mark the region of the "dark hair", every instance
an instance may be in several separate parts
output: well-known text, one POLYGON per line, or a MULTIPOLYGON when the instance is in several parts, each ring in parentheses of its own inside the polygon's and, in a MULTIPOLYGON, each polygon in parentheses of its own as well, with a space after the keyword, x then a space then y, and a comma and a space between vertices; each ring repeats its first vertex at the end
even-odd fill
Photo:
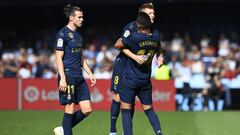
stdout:
POLYGON ((145 29, 150 28, 152 23, 151 24, 151 20, 149 16, 149 15, 143 12, 139 12, 136 22, 138 25, 138 27, 145 29))
POLYGON ((75 16, 75 11, 79 11, 82 12, 82 9, 81 8, 76 6, 71 6, 73 5, 69 4, 65 6, 64 9, 64 13, 68 19, 70 16, 75 16))
POLYGON ((158 58, 162 53, 162 56, 165 58, 167 54, 167 50, 162 47, 160 42, 160 46, 156 54, 158 58))
POLYGON ((139 11, 140 13, 143 9, 147 8, 152 9, 154 9, 154 7, 153 3, 149 2, 151 3, 145 3, 141 5, 140 4, 139 11))

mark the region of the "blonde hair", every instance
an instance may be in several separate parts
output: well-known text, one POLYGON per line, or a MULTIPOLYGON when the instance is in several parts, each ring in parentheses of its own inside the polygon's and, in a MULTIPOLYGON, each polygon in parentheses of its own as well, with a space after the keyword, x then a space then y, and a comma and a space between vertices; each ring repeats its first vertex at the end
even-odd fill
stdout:
POLYGON ((146 3, 142 4, 139 8, 139 12, 140 12, 144 9, 146 8, 153 9, 154 9, 154 7, 153 3, 149 2, 151 3, 146 3))

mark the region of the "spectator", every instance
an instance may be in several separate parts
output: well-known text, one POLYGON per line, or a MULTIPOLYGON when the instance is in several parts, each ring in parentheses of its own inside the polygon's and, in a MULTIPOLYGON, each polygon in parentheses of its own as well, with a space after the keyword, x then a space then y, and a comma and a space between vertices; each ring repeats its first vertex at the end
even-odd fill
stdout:
POLYGON ((3 62, 3 66, 4 72, 3 71, 4 77, 17 77, 18 68, 15 62, 15 58, 13 53, 11 52, 5 52, 4 54, 3 52, 2 58, 3 62))
POLYGON ((86 59, 88 64, 92 71, 93 71, 96 66, 96 62, 97 52, 95 46, 92 44, 90 44, 88 48, 88 50, 87 48, 84 52, 84 56, 86 59))
POLYGON ((216 111, 218 107, 218 103, 222 90, 223 90, 222 87, 220 75, 221 69, 221 65, 222 61, 219 57, 213 64, 207 68, 207 74, 206 76, 207 84, 203 90, 202 93, 204 97, 204 106, 203 110, 206 111, 210 110, 209 109, 209 100, 212 99, 213 99, 214 103, 214 108, 216 111))
POLYGON ((98 54, 96 59, 97 63, 97 66, 94 72, 95 77, 98 79, 109 79, 111 78, 111 74, 113 61, 111 52, 108 49, 107 51, 107 47, 106 45, 102 45, 101 47, 101 51, 98 54))
POLYGON ((23 79, 31 78, 32 73, 31 75, 31 69, 30 71, 31 68, 29 64, 25 63, 26 64, 22 64, 18 72, 18 76, 23 79))
POLYGON ((173 39, 172 38, 171 45, 171 50, 172 54, 177 55, 175 56, 179 57, 183 55, 181 54, 183 49, 183 39, 181 38, 179 33, 177 32, 176 32, 173 39))
POLYGON ((0 58, 0 78, 3 78, 4 76, 4 66, 2 60, 0 58))
POLYGON ((218 55, 223 57, 228 55, 228 54, 230 51, 230 45, 229 40, 230 39, 226 38, 225 34, 221 34, 220 36, 218 48, 219 48, 218 53, 218 55))

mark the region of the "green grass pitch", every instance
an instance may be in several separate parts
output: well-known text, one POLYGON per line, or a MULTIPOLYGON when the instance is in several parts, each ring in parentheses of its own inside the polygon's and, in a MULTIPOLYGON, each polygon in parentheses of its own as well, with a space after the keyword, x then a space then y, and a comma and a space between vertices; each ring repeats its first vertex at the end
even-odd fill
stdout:
MULTIPOLYGON (((157 113, 160 119, 163 131, 163 135, 240 135, 240 112, 232 112, 227 112, 159 112, 157 113)), ((60 126, 63 113, 60 111, 0 111, 0 135, 54 135, 53 130, 55 126, 60 126)), ((109 135, 109 112, 95 111, 87 118, 73 129, 74 135, 109 135)), ((143 112, 135 112, 133 122, 134 131, 134 135, 154 135, 154 133, 147 118, 143 112)), ((121 115, 118 120, 118 125, 117 125, 119 133, 118 135, 121 135, 122 130, 121 125, 121 115)))

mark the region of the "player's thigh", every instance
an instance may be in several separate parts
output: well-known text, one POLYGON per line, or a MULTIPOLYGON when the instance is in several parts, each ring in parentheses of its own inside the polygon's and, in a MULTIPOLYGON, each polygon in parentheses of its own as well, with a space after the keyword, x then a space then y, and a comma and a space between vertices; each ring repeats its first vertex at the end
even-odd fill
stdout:
POLYGON ((113 73, 111 81, 111 86, 110 91, 114 92, 115 93, 119 93, 121 85, 122 76, 123 72, 122 74, 123 71, 120 66, 121 66, 121 64, 117 64, 114 66, 113 73))
POLYGON ((119 93, 120 99, 122 104, 123 103, 130 104, 132 105, 134 103, 136 94, 135 89, 128 84, 126 82, 122 87, 119 93))
POLYGON ((132 104, 123 102, 121 102, 121 109, 132 109, 132 104))
POLYGON ((88 86, 85 80, 81 79, 77 79, 75 84, 76 88, 74 95, 75 95, 75 103, 78 103, 82 101, 89 100, 90 102, 90 93, 88 87, 88 86))
POLYGON ((118 102, 120 102, 120 98, 119 93, 117 93, 113 92, 112 95, 113 99, 118 102))
POLYGON ((85 101, 80 101, 79 104, 81 111, 85 114, 90 114, 92 111, 91 101, 89 100, 83 100, 85 101))
POLYGON ((139 93, 138 91, 137 95, 140 101, 143 106, 152 106, 152 85, 150 84, 148 85, 147 85, 143 87, 139 88, 139 93))
POLYGON ((147 110, 153 108, 153 106, 152 105, 148 105, 142 104, 142 108, 143 110, 147 110))
MULTIPOLYGON (((73 103, 75 103, 74 89, 75 85, 74 86, 75 80, 75 79, 71 77, 66 75, 67 86, 67 90, 65 92, 61 91, 59 91, 59 100, 61 105, 65 105, 73 103)), ((57 79, 60 80, 60 77, 57 79)))

